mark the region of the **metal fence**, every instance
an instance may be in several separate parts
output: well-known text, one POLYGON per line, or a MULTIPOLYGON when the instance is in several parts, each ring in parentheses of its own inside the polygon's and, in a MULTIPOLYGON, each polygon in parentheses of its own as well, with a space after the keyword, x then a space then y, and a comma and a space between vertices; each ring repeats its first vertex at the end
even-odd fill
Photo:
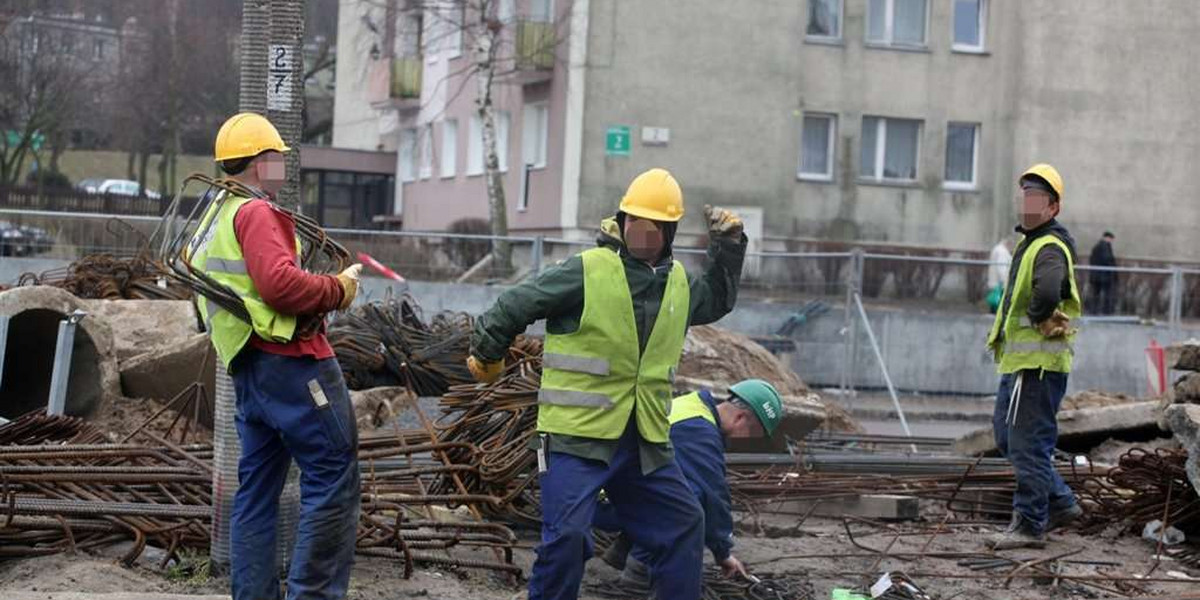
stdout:
MULTIPOLYGON (((970 311, 986 310, 988 261, 970 257, 982 252, 940 251, 813 243, 837 249, 748 253, 743 270, 740 298, 796 304, 818 299, 844 307, 849 290, 857 290, 871 303, 970 311)), ((504 283, 518 282, 596 243, 590 240, 569 240, 538 236, 496 236, 425 232, 329 229, 330 234, 354 253, 363 252, 407 278, 417 280, 504 283), (490 258, 496 245, 507 245, 511 258, 509 266, 490 258)), ((161 219, 154 217, 117 215, 101 213, 0 209, 0 256, 26 255, 69 260, 89 254, 131 255, 150 247, 150 237, 161 219), (13 249, 21 231, 38 233, 42 242, 13 249)), ((1200 265, 1179 265, 1131 260, 1129 266, 1102 268, 1078 265, 1077 277, 1089 319, 1152 320, 1176 324, 1183 319, 1200 318, 1200 265), (1099 272, 1115 273, 1115 305, 1112 314, 1100 315, 1092 278, 1099 272)), ((678 247, 675 256, 693 273, 701 273, 708 263, 704 248, 678 247)))

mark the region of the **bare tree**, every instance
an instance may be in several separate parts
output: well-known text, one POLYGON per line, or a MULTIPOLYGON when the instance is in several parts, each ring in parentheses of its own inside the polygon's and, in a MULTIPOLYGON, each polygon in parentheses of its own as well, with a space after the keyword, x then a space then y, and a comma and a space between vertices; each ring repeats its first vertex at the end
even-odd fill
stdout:
MULTIPOLYGON (((494 98, 497 86, 515 83, 519 75, 533 63, 543 68, 554 66, 558 47, 565 41, 565 24, 549 13, 542 17, 546 22, 536 29, 528 27, 528 21, 517 17, 514 0, 368 0, 373 5, 385 7, 388 20, 386 26, 394 32, 395 24, 390 18, 419 15, 426 28, 421 36, 423 45, 437 47, 448 39, 461 40, 470 57, 465 68, 448 74, 443 81, 424 82, 425 85, 452 86, 461 81, 453 90, 454 97, 463 92, 467 83, 474 83, 474 105, 481 124, 486 187, 492 236, 508 236, 507 199, 500 167, 494 98)), ((512 246, 506 241, 497 241, 493 246, 495 268, 503 273, 512 269, 512 246)), ((569 1, 563 14, 571 13, 569 1)))

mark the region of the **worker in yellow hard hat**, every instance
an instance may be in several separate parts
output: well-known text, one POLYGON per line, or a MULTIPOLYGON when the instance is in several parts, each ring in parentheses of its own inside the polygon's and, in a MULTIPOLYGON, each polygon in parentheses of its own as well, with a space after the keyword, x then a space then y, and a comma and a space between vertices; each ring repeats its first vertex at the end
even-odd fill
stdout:
POLYGON ((294 218, 271 202, 286 180, 283 154, 289 150, 274 126, 260 114, 242 113, 229 118, 217 134, 214 155, 223 172, 254 192, 250 198, 225 193, 211 202, 187 251, 190 263, 241 298, 249 318, 240 317, 203 297, 198 299, 200 313, 223 366, 229 371, 236 389, 236 424, 242 449, 231 526, 231 581, 234 600, 256 600, 281 597, 276 548, 278 501, 292 459, 301 470, 301 513, 287 586, 287 599, 345 598, 352 564, 360 499, 356 422, 342 373, 324 333, 322 314, 348 307, 356 295, 360 265, 353 265, 337 276, 307 273, 300 268, 294 218))
POLYGON ((536 279, 503 292, 492 308, 476 321, 468 365, 477 379, 486 383, 500 378, 509 344, 532 323, 546 318, 545 350, 538 411, 539 459, 543 527, 542 540, 529 584, 530 599, 576 599, 586 560, 593 555, 590 533, 599 490, 604 489, 637 546, 646 550, 660 599, 689 600, 699 599, 704 536, 702 512, 672 457, 668 434, 673 379, 689 325, 715 322, 734 308, 747 241, 741 220, 729 210, 706 208, 710 264, 703 274, 691 280, 680 263, 673 260, 672 243, 684 211, 683 193, 676 179, 664 169, 651 169, 632 180, 615 216, 602 222, 597 247, 580 253, 539 274, 536 279))
POLYGON ((993 418, 994 434, 998 449, 1012 462, 1016 477, 1013 518, 1008 528, 989 540, 989 545, 998 550, 1045 546, 1046 532, 1069 524, 1083 514, 1075 496, 1054 468, 1052 459, 1057 440, 1056 415, 1064 395, 1072 365, 1075 323, 1081 314, 1081 302, 1074 272, 1076 245, 1068 230, 1057 221, 1064 202, 1064 180, 1054 166, 1038 163, 1021 174, 1016 204, 1021 219, 1016 231, 1022 235, 1014 255, 1002 300, 987 342, 996 359, 1001 379, 993 418))

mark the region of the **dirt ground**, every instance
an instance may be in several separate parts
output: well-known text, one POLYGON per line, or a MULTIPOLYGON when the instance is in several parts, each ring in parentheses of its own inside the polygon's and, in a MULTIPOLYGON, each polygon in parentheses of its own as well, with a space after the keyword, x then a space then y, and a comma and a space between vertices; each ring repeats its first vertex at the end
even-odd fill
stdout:
MULTIPOLYGON (((957 558, 878 559, 878 555, 852 545, 841 520, 810 518, 797 529, 798 518, 772 517, 756 526, 748 516, 742 520, 743 527, 756 531, 739 535, 735 552, 756 574, 808 573, 818 600, 830 598, 830 589, 872 583, 883 571, 903 571, 936 600, 1036 600, 1052 598, 1115 598, 1119 595, 1067 582, 1058 587, 1017 578, 1007 590, 1002 577, 1011 568, 974 572, 958 564, 957 558), (980 576, 992 579, 956 579, 951 576, 980 576)), ((169 579, 160 572, 141 565, 129 570, 116 564, 121 548, 90 556, 56 556, 0 562, 0 591, 65 591, 216 594, 228 592, 228 579, 220 577, 189 581, 184 577, 169 579)), ((445 569, 419 569, 406 581, 400 562, 360 556, 355 566, 349 596, 350 600, 388 600, 398 598, 421 598, 455 600, 506 600, 521 596, 522 587, 482 571, 459 572, 445 569)), ((1000 553, 1003 557, 1026 561, 1078 551, 1067 560, 1110 562, 1106 565, 1064 564, 1063 575, 1137 576, 1151 571, 1155 564, 1152 545, 1132 536, 1109 541, 1102 536, 1082 537, 1074 533, 1054 534, 1045 550, 1023 550, 1000 553)), ((876 551, 891 546, 891 553, 984 553, 981 541, 996 528, 989 525, 952 524, 935 537, 929 534, 938 527, 938 520, 883 526, 852 524, 856 543, 876 551)), ((1175 583, 1097 583, 1115 589, 1120 585, 1124 595, 1170 598, 1200 589, 1200 579, 1175 583)), ((598 560, 589 561, 582 600, 602 600, 587 586, 616 577, 616 572, 598 560)), ((1166 559, 1153 571, 1153 577, 1200 576, 1200 572, 1166 559)), ((533 558, 531 539, 516 554, 516 561, 527 570, 533 558)))

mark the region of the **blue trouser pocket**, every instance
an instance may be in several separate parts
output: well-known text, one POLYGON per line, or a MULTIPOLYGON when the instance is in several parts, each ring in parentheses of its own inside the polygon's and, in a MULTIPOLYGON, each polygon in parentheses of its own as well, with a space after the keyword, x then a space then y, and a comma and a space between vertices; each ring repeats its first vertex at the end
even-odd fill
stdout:
POLYGON ((324 434, 330 448, 336 451, 344 451, 356 442, 357 434, 351 403, 339 369, 333 368, 338 364, 324 361, 319 364, 318 377, 311 379, 307 382, 308 393, 319 417, 324 434))

